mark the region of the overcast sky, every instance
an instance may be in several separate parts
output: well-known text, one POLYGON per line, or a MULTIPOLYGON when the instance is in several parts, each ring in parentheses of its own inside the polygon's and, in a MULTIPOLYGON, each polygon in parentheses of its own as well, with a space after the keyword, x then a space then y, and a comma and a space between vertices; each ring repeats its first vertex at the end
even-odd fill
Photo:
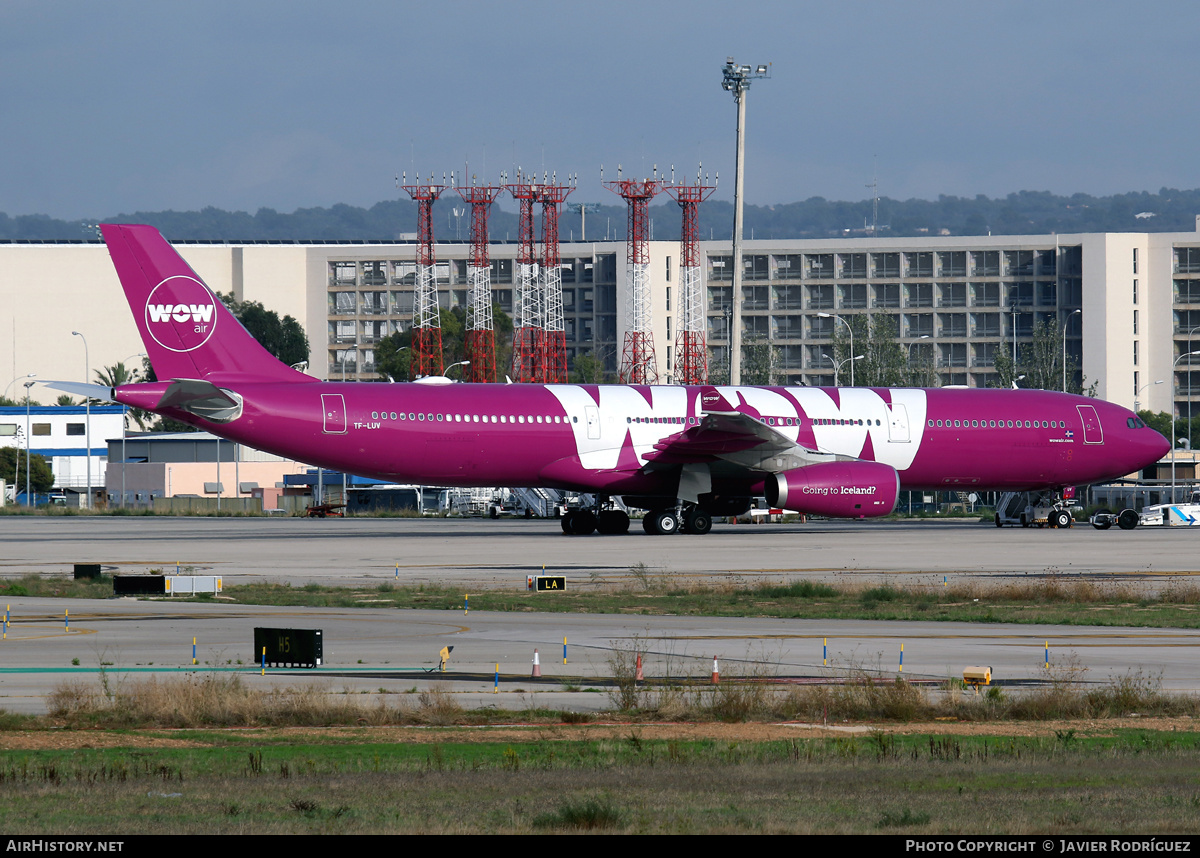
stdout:
POLYGON ((732 198, 736 108, 719 84, 726 55, 748 64, 773 63, 772 78, 753 83, 748 101, 746 202, 769 205, 808 198, 865 199, 877 170, 879 194, 901 199, 1035 190, 1098 194, 1200 186, 1199 4, 1192 2, 898 2, 654 2, 483 0, 301 2, 88 0, 0 0, 0 212, 92 219, 140 210, 295 208, 343 203, 367 205, 397 196, 396 173, 470 171, 491 182, 515 166, 580 176, 572 201, 616 201, 599 183, 599 171, 643 177, 655 166, 692 177, 699 163, 720 177, 719 198, 732 198))

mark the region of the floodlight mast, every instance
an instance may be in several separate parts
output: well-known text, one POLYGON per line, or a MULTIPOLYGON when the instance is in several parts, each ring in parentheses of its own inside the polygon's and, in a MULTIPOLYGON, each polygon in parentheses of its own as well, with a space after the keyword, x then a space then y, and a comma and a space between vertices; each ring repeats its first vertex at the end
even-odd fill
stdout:
POLYGON ((534 383, 539 373, 538 361, 541 345, 542 311, 537 283, 537 258, 535 253, 533 204, 540 196, 541 190, 535 176, 527 178, 518 167, 515 183, 507 183, 507 176, 501 181, 519 205, 519 230, 517 268, 517 280, 513 303, 514 315, 512 374, 515 381, 521 383, 534 383))
POLYGON ((472 207, 471 234, 472 254, 468 272, 470 286, 467 317, 466 350, 468 358, 465 381, 479 383, 496 382, 494 326, 492 308, 491 274, 488 239, 488 217, 491 206, 503 189, 500 185, 477 185, 473 177, 471 186, 455 188, 462 199, 472 207))
POLYGON ((679 284, 677 338, 675 354, 675 382, 684 385, 708 384, 707 346, 706 339, 707 321, 701 276, 698 246, 698 205, 716 190, 716 183, 701 179, 702 168, 698 168, 695 184, 690 185, 686 183, 675 184, 672 167, 672 181, 663 184, 663 188, 678 204, 682 210, 681 249, 679 272, 679 284))
POLYGON ((540 303, 542 311, 542 335, 537 360, 539 371, 538 382, 545 384, 564 384, 568 381, 566 361, 565 328, 561 281, 561 259, 559 243, 559 208, 567 196, 574 190, 576 178, 568 175, 565 185, 558 185, 556 175, 552 175, 547 183, 544 178, 539 199, 542 204, 542 260, 540 284, 540 303))
POLYGON ((627 202, 627 277, 628 281, 627 322, 619 376, 624 384, 658 384, 659 378, 653 340, 652 305, 650 286, 648 246, 649 230, 648 203, 661 190, 662 184, 655 165, 651 179, 623 179, 620 165, 618 165, 618 178, 614 181, 605 182, 601 171, 601 184, 621 197, 627 202))
POLYGON ((412 364, 413 378, 443 374, 443 354, 435 266, 432 206, 446 188, 446 184, 434 184, 432 173, 428 183, 422 183, 418 176, 411 186, 403 173, 400 187, 410 195, 418 209, 418 232, 416 286, 414 292, 414 310, 412 327, 414 360, 412 364))
POLYGON ((723 69, 723 89, 732 93, 737 104, 737 139, 736 150, 732 262, 733 266, 732 297, 733 315, 729 333, 730 341, 730 384, 740 384, 741 366, 741 289, 743 266, 741 258, 741 247, 743 224, 744 135, 745 129, 745 97, 753 78, 770 78, 771 64, 753 66, 737 64, 733 57, 728 57, 723 69))

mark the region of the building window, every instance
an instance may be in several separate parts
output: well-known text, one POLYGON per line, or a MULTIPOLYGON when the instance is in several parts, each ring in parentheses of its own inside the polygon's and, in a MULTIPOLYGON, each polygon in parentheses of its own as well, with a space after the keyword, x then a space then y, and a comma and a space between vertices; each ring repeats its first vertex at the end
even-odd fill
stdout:
MULTIPOLYGON (((47 423, 33 423, 31 427, 31 434, 34 436, 47 436, 51 435, 51 424, 47 423)), ((74 424, 78 426, 83 424, 74 424)))
MULTIPOLYGON (((66 426, 66 434, 69 436, 84 436, 86 433, 86 427, 84 423, 68 423, 66 426)), ((43 434, 50 434, 48 431, 43 434)), ((40 434, 35 431, 34 434, 40 434)))
POLYGON ((1138 273, 1138 250, 1135 246, 1132 251, 1132 257, 1133 273, 1136 274, 1138 273))

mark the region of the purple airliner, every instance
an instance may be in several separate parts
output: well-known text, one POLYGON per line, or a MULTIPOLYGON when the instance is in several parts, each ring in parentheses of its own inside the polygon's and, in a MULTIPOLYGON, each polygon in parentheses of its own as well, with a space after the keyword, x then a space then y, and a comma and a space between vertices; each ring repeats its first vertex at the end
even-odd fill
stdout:
MULTIPOLYGON (((643 526, 648 533, 707 533, 713 516, 742 514, 757 495, 775 506, 803 513, 858 518, 891 514, 903 489, 1051 491, 1123 477, 1159 460, 1170 449, 1167 441, 1126 408, 1081 396, 1040 390, 488 384, 451 383, 442 377, 397 384, 323 382, 282 364, 257 343, 154 227, 104 224, 102 232, 156 374, 162 382, 118 386, 110 392, 113 400, 185 422, 232 441, 311 464, 397 482, 451 486, 537 486, 593 493, 596 507, 568 512, 561 525, 568 534, 627 533, 630 519, 611 499, 648 511, 643 526)), ((1050 524, 1067 527, 1071 517, 1059 504, 1050 524)))

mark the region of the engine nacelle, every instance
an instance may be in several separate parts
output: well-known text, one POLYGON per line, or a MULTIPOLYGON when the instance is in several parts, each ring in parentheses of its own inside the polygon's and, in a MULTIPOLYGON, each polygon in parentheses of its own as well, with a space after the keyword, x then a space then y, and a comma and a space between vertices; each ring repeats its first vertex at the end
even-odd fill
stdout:
POLYGON ((861 461, 847 461, 816 464, 779 473, 767 478, 764 485, 765 495, 771 506, 799 512, 836 517, 857 518, 886 516, 894 510, 899 496, 899 479, 897 471, 887 464, 861 461))

